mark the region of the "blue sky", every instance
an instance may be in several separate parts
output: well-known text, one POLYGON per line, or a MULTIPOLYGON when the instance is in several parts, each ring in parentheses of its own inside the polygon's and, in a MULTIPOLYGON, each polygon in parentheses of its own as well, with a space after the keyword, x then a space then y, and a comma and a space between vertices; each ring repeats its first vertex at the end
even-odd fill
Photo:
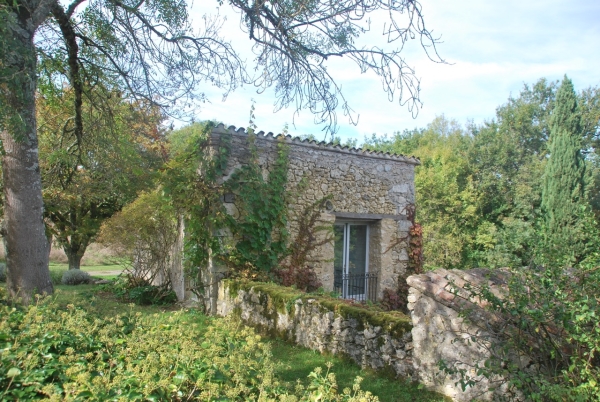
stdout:
MULTIPOLYGON (((438 45, 438 52, 449 64, 432 63, 418 46, 407 48, 404 56, 410 66, 414 67, 421 82, 421 98, 423 105, 415 119, 410 112, 395 101, 390 103, 377 77, 371 74, 363 74, 350 62, 335 62, 330 64, 329 69, 342 87, 351 106, 360 116, 358 126, 351 125, 341 113, 338 118, 341 138, 358 138, 361 142, 365 135, 392 133, 416 127, 424 127, 437 116, 442 114, 463 124, 470 120, 481 123, 494 117, 496 107, 504 103, 512 93, 516 97, 524 84, 531 84, 543 77, 557 81, 566 74, 572 79, 577 90, 600 84, 600 0, 494 0, 482 1, 421 0, 422 9, 427 27, 444 42, 438 45)), ((294 116, 294 109, 285 109, 273 114, 274 97, 271 91, 259 95, 254 88, 246 86, 231 94, 223 102, 221 93, 217 88, 206 87, 205 91, 211 102, 203 105, 198 115, 199 119, 214 119, 238 126, 246 127, 252 98, 256 103, 256 123, 260 130, 278 132, 288 123, 290 133, 296 135, 311 133, 323 138, 322 127, 314 124, 312 115, 306 111, 294 116)), ((236 49, 247 50, 251 44, 239 28, 239 17, 226 4, 218 12, 227 18, 222 29, 223 36, 231 40, 236 49)), ((195 21, 205 14, 214 14, 217 9, 217 0, 203 0, 192 7, 192 17, 195 21)), ((372 18, 374 28, 365 40, 382 46, 386 43, 376 27, 384 21, 375 14, 372 18)), ((242 54, 250 63, 253 55, 248 52, 242 54)))

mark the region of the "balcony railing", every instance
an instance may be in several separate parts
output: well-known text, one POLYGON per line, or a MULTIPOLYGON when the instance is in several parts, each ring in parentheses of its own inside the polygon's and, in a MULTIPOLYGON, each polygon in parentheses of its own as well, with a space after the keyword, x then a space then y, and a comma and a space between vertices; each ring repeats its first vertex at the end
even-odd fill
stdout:
POLYGON ((343 273, 342 270, 335 270, 334 275, 334 289, 342 298, 360 301, 376 301, 377 297, 378 279, 378 272, 371 272, 364 274, 351 274, 343 273))

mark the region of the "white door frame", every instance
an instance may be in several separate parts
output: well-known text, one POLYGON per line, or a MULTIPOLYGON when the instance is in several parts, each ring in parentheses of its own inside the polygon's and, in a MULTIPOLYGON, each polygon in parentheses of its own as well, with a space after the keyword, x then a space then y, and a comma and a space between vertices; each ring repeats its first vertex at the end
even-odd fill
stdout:
POLYGON ((369 260, 370 227, 370 224, 366 222, 356 221, 337 221, 333 224, 336 226, 343 226, 343 242, 342 265, 342 298, 352 298, 365 299, 368 286, 369 260), (364 288, 362 294, 357 294, 349 295, 348 286, 348 277, 350 274, 349 270, 350 266, 349 262, 350 246, 350 230, 351 226, 366 226, 365 247, 365 271, 364 288))

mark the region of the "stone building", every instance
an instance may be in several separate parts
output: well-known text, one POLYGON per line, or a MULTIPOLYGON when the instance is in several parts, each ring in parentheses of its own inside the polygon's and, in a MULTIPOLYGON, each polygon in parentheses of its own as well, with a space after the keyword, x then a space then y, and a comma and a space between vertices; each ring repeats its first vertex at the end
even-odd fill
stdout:
MULTIPOLYGON (((405 280, 408 257, 407 248, 408 231, 412 225, 407 216, 407 208, 414 206, 414 167, 420 163, 416 158, 379 152, 374 152, 289 137, 275 136, 271 133, 258 132, 254 141, 260 166, 265 176, 277 157, 277 144, 282 140, 289 148, 289 164, 287 188, 292 191, 296 190, 303 179, 308 183, 289 207, 298 210, 326 196, 330 198, 321 214, 321 222, 333 225, 335 240, 316 249, 314 269, 326 291, 338 291, 343 297, 358 299, 380 299, 385 288, 396 289, 398 279, 405 280)), ((209 153, 216 153, 226 139, 230 152, 223 176, 220 180, 224 181, 237 169, 247 163, 250 156, 247 133, 243 128, 227 127, 221 124, 213 129, 210 135, 209 153)), ((226 209, 235 217, 235 197, 226 194, 223 198, 226 209)), ((214 272, 223 269, 210 263, 208 268, 214 272)), ((295 228, 291 222, 289 230, 293 240, 295 228)))

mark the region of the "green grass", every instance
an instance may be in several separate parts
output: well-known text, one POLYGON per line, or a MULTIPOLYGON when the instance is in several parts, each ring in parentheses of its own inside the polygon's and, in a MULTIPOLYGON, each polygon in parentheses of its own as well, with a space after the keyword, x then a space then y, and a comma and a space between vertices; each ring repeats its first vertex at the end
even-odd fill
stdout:
MULTIPOLYGON (((87 266, 83 265, 81 266, 81 270, 90 273, 101 271, 121 271, 125 268, 124 265, 116 264, 110 265, 91 265, 87 266)), ((68 270, 68 264, 62 263, 50 263, 50 270, 68 270)))
POLYGON ((316 367, 324 367, 330 361, 333 365, 330 371, 335 373, 339 391, 345 388, 351 388, 355 378, 359 376, 364 379, 361 385, 361 389, 369 391, 378 396, 381 402, 420 401, 442 401, 449 400, 438 394, 424 390, 419 388, 418 384, 409 382, 402 379, 394 379, 391 375, 387 375, 370 370, 363 370, 351 361, 330 355, 323 355, 315 351, 279 340, 270 340, 274 359, 280 363, 276 371, 277 375, 282 379, 289 382, 294 382, 299 379, 306 385, 308 384, 305 380, 310 372, 316 367))

